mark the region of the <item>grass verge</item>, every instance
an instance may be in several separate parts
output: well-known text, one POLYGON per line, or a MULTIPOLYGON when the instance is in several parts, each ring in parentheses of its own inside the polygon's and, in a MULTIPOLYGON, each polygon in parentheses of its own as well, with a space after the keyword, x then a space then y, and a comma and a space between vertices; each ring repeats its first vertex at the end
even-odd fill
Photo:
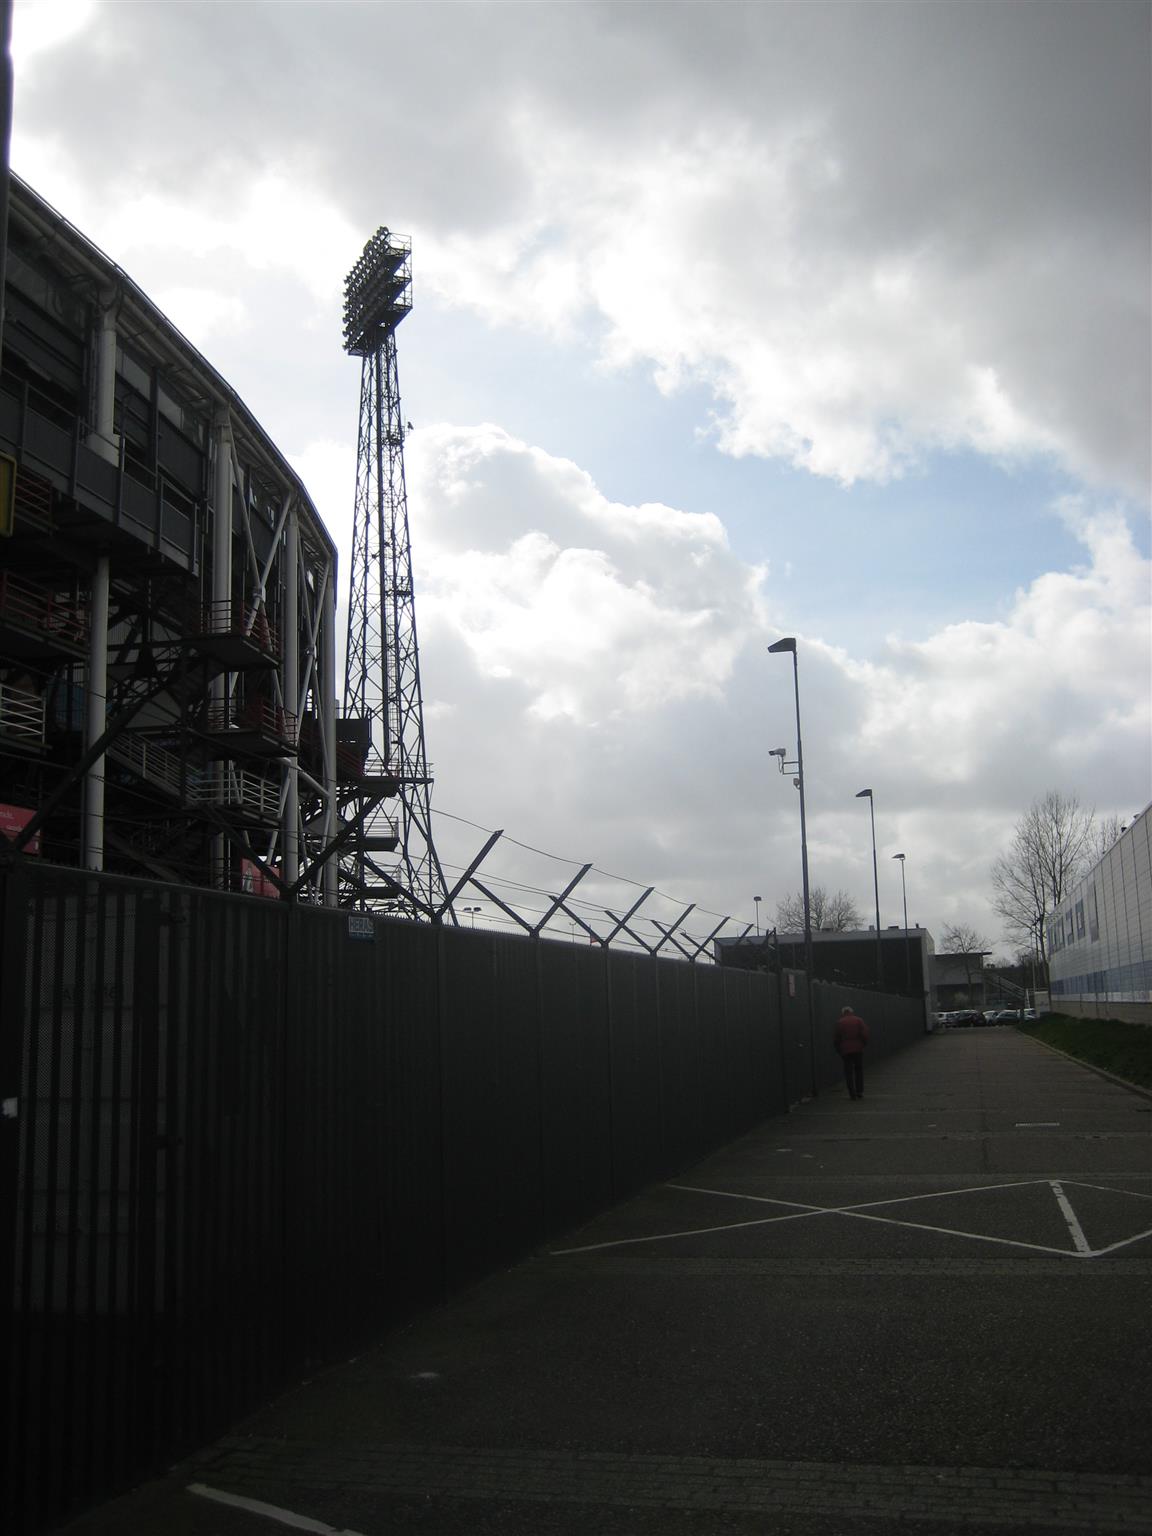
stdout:
POLYGON ((1017 1024, 1017 1029, 1091 1065, 1099 1067, 1138 1086, 1152 1089, 1152 1029, 1115 1020, 1084 1019, 1058 1014, 1052 1014, 1040 1019, 1017 1024))

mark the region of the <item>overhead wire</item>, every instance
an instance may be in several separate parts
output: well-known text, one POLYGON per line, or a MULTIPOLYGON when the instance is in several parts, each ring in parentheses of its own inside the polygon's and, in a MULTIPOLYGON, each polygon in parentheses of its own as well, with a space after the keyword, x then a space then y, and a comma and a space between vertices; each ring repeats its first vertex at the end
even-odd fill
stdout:
MULTIPOLYGON (((548 859, 579 868, 585 861, 571 859, 526 843, 503 833, 504 840, 520 848, 548 859)), ((468 826, 489 836, 494 835, 498 829, 488 828, 465 817, 433 807, 432 816, 441 816, 468 826)), ((639 889, 649 889, 645 883, 604 870, 593 864, 588 871, 604 878, 639 889)), ((736 921, 730 915, 694 905, 694 912, 728 921, 736 921)), ((654 887, 651 893, 676 905, 683 905, 682 899, 654 887)), ((567 899, 573 904, 603 910, 598 904, 579 897, 573 896, 567 899)), ((545 895, 551 894, 541 887, 520 884, 519 888, 545 895)), ((462 866, 447 866, 459 873, 463 872, 462 866)), ((484 877, 494 884, 499 877, 484 877)), ((508 880, 507 885, 517 885, 508 880)))

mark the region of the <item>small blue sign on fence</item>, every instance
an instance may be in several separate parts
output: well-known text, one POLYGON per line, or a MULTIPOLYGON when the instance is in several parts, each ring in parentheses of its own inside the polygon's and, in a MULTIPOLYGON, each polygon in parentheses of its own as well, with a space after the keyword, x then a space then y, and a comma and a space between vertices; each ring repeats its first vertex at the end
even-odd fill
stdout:
POLYGON ((373 941, 375 937, 376 930, 371 916, 366 914, 348 914, 348 926, 347 930, 349 939, 373 941))

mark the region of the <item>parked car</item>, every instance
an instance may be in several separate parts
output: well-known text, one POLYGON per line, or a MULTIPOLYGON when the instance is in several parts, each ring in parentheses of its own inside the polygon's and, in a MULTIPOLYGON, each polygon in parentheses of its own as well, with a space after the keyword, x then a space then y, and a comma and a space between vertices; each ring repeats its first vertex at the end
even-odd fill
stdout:
POLYGON ((952 1012, 950 1020, 950 1024, 954 1027, 970 1027, 985 1024, 984 1014, 976 1010, 967 1009, 952 1012))
POLYGON ((997 1010, 988 1016, 988 1022, 998 1024, 1015 1023, 1020 1021, 1022 1016, 1022 1010, 1009 1008, 997 1010))

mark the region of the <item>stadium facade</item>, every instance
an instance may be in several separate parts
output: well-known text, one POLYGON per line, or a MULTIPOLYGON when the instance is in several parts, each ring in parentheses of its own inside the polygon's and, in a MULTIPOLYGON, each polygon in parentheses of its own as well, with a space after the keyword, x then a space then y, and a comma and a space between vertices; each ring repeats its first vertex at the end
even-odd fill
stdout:
POLYGON ((341 803, 355 795, 366 746, 355 722, 337 718, 336 548, 297 474, 237 394, 122 270, 14 175, 10 183, 0 395, 0 501, 0 825, 10 849, 75 866, 267 896, 292 892, 305 901, 333 905, 339 898, 338 839, 341 803))
POLYGON ((1152 815, 1152 804, 1138 816, 1047 920, 1051 1007, 1056 1011, 1081 1017, 1106 1017, 1152 1025, 1152 815))

